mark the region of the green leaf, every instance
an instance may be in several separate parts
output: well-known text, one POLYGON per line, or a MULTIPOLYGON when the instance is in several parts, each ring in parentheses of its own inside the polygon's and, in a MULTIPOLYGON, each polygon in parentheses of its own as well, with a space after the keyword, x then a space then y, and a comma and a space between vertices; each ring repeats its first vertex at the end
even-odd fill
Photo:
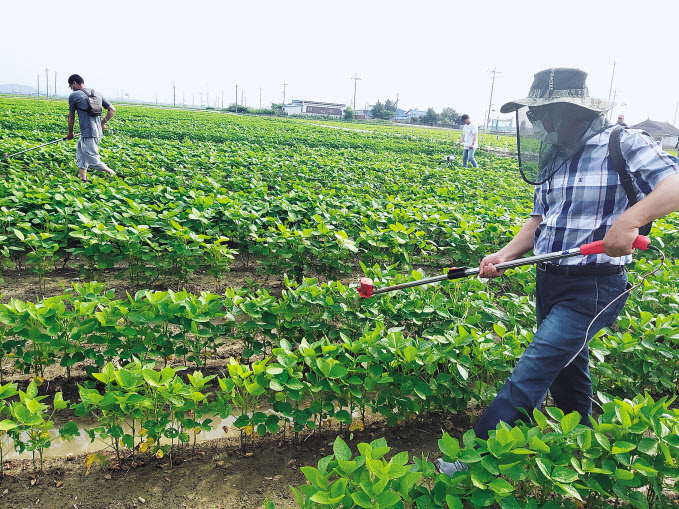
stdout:
POLYGON ((347 376, 349 372, 347 368, 346 368, 340 364, 336 364, 332 366, 332 368, 327 376, 330 378, 343 378, 347 376))
POLYGON ((634 477, 634 473, 630 471, 623 469, 616 468, 615 472, 614 473, 614 478, 626 481, 632 480, 634 477))
POLYGON ((417 356, 418 352, 417 348, 411 345, 409 345, 404 349, 403 354, 406 361, 407 362, 412 362, 417 356))
POLYGON ((76 436, 80 436, 80 432, 77 424, 73 421, 69 421, 59 428, 59 436, 65 440, 69 440, 76 436))
POLYGON ((492 492, 489 490, 484 491, 480 490, 476 490, 473 494, 471 498, 471 503, 475 506, 483 507, 492 505, 495 502, 495 498, 492 492))
POLYGON ((358 465, 356 461, 350 461, 338 460, 338 465, 341 471, 347 474, 351 474, 357 467, 357 465, 358 465))
POLYGON ((567 484, 563 484, 559 482, 556 482, 555 485, 562 489, 562 490, 570 496, 577 499, 578 500, 582 501, 582 499, 579 493, 576 488, 571 485, 567 484))
POLYGON ((561 425, 562 431, 565 435, 569 433, 580 423, 581 418, 579 413, 575 411, 565 416, 561 421, 561 425))
POLYGON ((372 509, 374 506, 372 501, 363 491, 352 493, 351 497, 358 506, 368 509, 372 509))
POLYGON ((54 397, 53 404, 54 409, 57 410, 63 409, 67 407, 68 406, 68 402, 63 400, 63 396, 62 392, 57 392, 54 397))
POLYGON ((310 498, 311 501, 316 502, 320 504, 327 505, 331 505, 335 504, 339 502, 344 498, 344 494, 338 497, 330 498, 327 491, 319 491, 310 498))
POLYGON ((536 458, 536 463, 541 472, 548 478, 551 478, 551 471, 553 464, 552 462, 544 458, 536 458))
POLYGON ((542 430, 546 429, 548 426, 548 422, 544 414, 537 409, 533 409, 533 417, 536 423, 540 428, 542 430))
POLYGON ((501 498, 498 502, 499 506, 503 509, 521 509, 521 506, 518 502, 514 496, 508 496, 504 498, 501 498))
POLYGON ((481 456, 477 450, 473 449, 464 449, 460 451, 459 459, 465 463, 468 464, 479 462, 481 461, 481 456))
POLYGON ((637 446, 631 443, 623 441, 616 441, 613 445, 611 449, 611 454, 619 454, 628 452, 634 450, 637 446))
POLYGON ((336 459, 340 461, 350 461, 352 456, 351 450, 341 437, 338 436, 335 441, 333 447, 333 451, 336 459))
POLYGON ((387 508, 401 501, 401 497, 396 493, 392 491, 386 490, 381 493, 381 494, 377 496, 375 500, 379 507, 387 508))
POLYGON ((15 422, 8 419, 4 419, 6 420, 0 421, 0 431, 7 431, 15 428, 19 426, 15 422))
POLYGON ((500 478, 495 478, 488 486, 491 490, 500 495, 507 495, 513 492, 514 490, 513 486, 509 482, 504 479, 500 478))
POLYGON ((598 432, 594 434, 597 441, 602 447, 608 451, 611 451, 611 447, 609 439, 603 434, 598 432))
POLYGON ((26 394, 27 398, 32 399, 36 398, 38 394, 38 391, 37 386, 35 382, 31 381, 26 391, 26 394))
POLYGON ((549 454, 551 450, 550 447, 545 444, 540 438, 536 436, 532 436, 529 440, 529 445, 530 449, 542 453, 549 454))
POLYGON ((463 509, 464 507, 462 502, 460 498, 459 497, 447 494, 446 497, 446 502, 448 506, 449 509, 463 509))
POLYGON ((304 475, 311 485, 323 491, 327 486, 327 481, 324 476, 320 473, 318 469, 310 466, 305 466, 300 468, 300 470, 304 475))
POLYGON ((578 474, 574 471, 568 468, 561 466, 555 466, 553 470, 551 475, 554 480, 566 483, 572 483, 578 479, 578 474))
POLYGON ((452 438, 448 433, 444 433, 443 437, 438 440, 439 449, 449 458, 452 460, 454 460, 458 458, 460 451, 459 444, 457 440, 452 438))

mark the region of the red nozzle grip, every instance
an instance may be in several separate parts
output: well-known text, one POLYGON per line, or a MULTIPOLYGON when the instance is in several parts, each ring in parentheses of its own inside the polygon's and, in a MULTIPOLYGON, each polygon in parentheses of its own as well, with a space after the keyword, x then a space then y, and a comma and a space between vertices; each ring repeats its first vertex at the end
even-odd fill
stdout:
MULTIPOLYGON (((580 246, 580 253, 583 255, 589 255, 600 254, 604 253, 603 242, 601 240, 580 246)), ((643 250, 647 250, 650 243, 651 242, 649 237, 638 235, 633 244, 633 248, 643 250)))
POLYGON ((651 240, 649 237, 640 235, 634 240, 633 247, 636 249, 645 250, 643 251, 647 250, 650 244, 651 240))
POLYGON ((373 283, 371 278, 364 277, 359 279, 359 286, 358 291, 359 295, 363 298, 369 298, 373 296, 373 283))

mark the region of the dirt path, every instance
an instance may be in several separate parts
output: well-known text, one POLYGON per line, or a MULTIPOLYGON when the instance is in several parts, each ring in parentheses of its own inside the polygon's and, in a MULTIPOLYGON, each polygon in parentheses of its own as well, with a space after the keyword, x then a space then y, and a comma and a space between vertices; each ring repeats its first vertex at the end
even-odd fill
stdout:
MULTIPOLYGON (((92 466, 88 476, 84 456, 47 460, 44 471, 34 476, 30 460, 10 462, 0 485, 0 506, 10 508, 98 509, 139 507, 165 509, 184 508, 207 509, 260 508, 267 498, 279 509, 298 507, 289 486, 297 487, 306 481, 299 467, 316 464, 321 458, 332 453, 332 443, 339 430, 328 430, 319 436, 311 435, 301 437, 298 445, 283 439, 281 434, 258 439, 245 455, 240 452, 238 441, 230 439, 214 440, 198 446, 195 456, 188 452, 184 458, 174 458, 171 466, 168 457, 159 460, 151 456, 142 456, 134 466, 130 459, 117 466, 111 454, 108 468, 104 469, 97 463, 92 466)), ((432 416, 423 421, 413 421, 402 426, 384 427, 378 421, 360 432, 354 432, 353 440, 343 434, 355 454, 358 443, 385 437, 391 449, 389 456, 407 450, 411 457, 425 455, 431 461, 437 457, 437 441, 443 429, 459 439, 469 426, 468 415, 445 417, 432 416)))

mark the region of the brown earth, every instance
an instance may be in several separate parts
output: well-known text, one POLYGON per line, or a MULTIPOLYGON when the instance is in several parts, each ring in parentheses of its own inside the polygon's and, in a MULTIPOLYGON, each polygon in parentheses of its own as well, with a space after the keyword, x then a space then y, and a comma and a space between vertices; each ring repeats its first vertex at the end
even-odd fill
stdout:
MULTIPOLYGON (((144 507, 161 509, 180 508, 211 509, 260 508, 266 498, 280 508, 298 507, 289 486, 297 487, 306 481, 299 467, 316 464, 321 458, 332 453, 332 443, 340 430, 330 429, 316 435, 300 436, 298 444, 280 435, 258 438, 244 455, 237 439, 214 440, 197 446, 195 454, 188 451, 184 457, 174 457, 171 465, 167 457, 160 460, 152 456, 140 456, 134 464, 131 459, 123 460, 121 465, 116 464, 114 455, 110 455, 108 469, 94 463, 88 475, 84 456, 45 460, 44 471, 34 474, 30 460, 5 462, 5 476, 0 482, 0 508, 26 508, 30 507, 91 509, 144 507)), ((469 426, 468 415, 451 416, 445 419, 433 416, 399 426, 387 427, 378 421, 367 426, 365 430, 354 432, 352 440, 347 432, 341 433, 353 451, 357 451, 356 444, 384 436, 391 448, 390 455, 407 450, 411 457, 424 455, 431 461, 437 457, 437 441, 443 430, 459 438, 469 426)))

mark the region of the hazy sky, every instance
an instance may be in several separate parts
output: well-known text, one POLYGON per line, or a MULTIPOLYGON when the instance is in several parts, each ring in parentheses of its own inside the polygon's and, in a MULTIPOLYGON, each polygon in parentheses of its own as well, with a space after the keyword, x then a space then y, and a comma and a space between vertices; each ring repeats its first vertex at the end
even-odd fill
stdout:
POLYGON ((568 2, 544 0, 355 1, 330 2, 297 0, 157 2, 123 0, 72 2, 0 0, 0 84, 15 83, 36 86, 38 73, 43 93, 47 67, 51 91, 56 70, 58 94, 67 94, 66 77, 77 72, 115 104, 122 93, 133 99, 172 101, 172 81, 176 84, 176 102, 206 102, 209 94, 210 105, 224 93, 224 103, 234 103, 237 84, 248 106, 259 107, 260 87, 263 107, 283 100, 283 82, 287 83, 286 100, 298 99, 353 103, 354 83, 352 76, 358 75, 356 107, 399 96, 399 107, 441 110, 446 105, 467 113, 480 124, 489 104, 492 70, 497 67, 492 109, 498 110, 504 102, 526 96, 535 72, 550 67, 580 67, 589 73, 588 84, 592 96, 608 98, 614 61, 616 62, 613 91, 617 105, 612 113, 624 113, 629 124, 649 118, 673 122, 679 95, 677 33, 679 6, 677 0, 640 1, 572 0, 568 2))

